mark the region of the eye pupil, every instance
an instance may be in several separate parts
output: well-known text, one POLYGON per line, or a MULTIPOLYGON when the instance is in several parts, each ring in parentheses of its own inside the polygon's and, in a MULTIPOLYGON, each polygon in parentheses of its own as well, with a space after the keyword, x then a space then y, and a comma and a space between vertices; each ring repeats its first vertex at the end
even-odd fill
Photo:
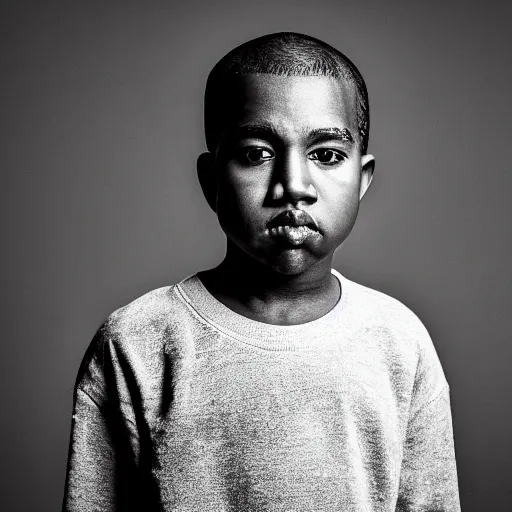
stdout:
POLYGON ((332 158, 333 152, 329 150, 323 150, 322 152, 321 150, 321 155, 320 159, 326 161, 330 161, 332 158))

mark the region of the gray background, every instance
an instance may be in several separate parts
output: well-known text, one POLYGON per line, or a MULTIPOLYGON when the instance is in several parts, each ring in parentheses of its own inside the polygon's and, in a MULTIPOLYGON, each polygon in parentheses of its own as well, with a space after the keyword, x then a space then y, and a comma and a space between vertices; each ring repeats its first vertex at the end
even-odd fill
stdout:
POLYGON ((3 2, 0 16, 1 80, 2 260, 2 338, 1 506, 5 511, 58 510, 62 501, 74 381, 80 360, 97 327, 110 312, 152 288, 167 285, 218 262, 223 253, 223 236, 201 195, 195 174, 195 158, 204 148, 202 129, 202 93, 208 71, 225 52, 247 39, 272 31, 293 30, 319 37, 346 53, 361 68, 370 92, 372 115, 370 149, 377 159, 376 177, 351 237, 337 254, 335 266, 349 277, 398 297, 418 313, 430 330, 451 386, 456 447, 463 511, 512 511, 510 363, 512 174, 509 153, 511 142, 511 9, 506 2, 319 1, 187 1, 182 4, 160 1, 88 2, 3 2))

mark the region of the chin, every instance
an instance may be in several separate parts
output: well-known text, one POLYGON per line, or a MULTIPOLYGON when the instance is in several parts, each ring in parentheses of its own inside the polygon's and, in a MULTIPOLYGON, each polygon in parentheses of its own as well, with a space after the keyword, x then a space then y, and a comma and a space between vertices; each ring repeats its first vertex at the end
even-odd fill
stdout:
POLYGON ((301 274, 310 268, 314 263, 311 259, 311 255, 308 255, 303 249, 289 249, 282 252, 274 257, 269 261, 265 262, 277 272, 283 275, 288 275, 293 276, 301 274))

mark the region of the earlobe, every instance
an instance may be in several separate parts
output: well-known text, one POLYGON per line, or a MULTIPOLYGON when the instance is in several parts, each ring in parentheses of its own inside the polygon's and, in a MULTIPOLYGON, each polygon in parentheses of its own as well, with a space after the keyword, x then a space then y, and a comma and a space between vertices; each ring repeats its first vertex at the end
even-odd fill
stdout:
POLYGON ((374 172, 375 166, 375 158, 370 154, 364 154, 361 159, 361 180, 360 187, 359 200, 361 201, 363 197, 368 189, 373 179, 374 172))
POLYGON ((205 152, 198 157, 197 164, 197 172, 199 181, 205 198, 208 204, 213 211, 216 212, 216 198, 217 192, 216 175, 214 167, 213 156, 210 152, 205 152))

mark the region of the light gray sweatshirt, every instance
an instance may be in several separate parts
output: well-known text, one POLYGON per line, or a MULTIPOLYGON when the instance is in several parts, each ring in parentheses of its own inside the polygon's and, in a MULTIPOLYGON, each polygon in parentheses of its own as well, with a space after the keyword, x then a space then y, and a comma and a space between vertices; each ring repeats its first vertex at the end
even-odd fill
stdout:
POLYGON ((430 337, 421 322, 403 303, 355 283, 332 271, 341 282, 342 296, 336 307, 320 319, 300 325, 277 326, 254 321, 233 312, 210 295, 196 275, 176 285, 154 290, 113 313, 98 331, 85 356, 77 379, 64 504, 64 511, 235 511, 324 512, 430 511, 456 512, 460 510, 449 398, 449 388, 430 337))

